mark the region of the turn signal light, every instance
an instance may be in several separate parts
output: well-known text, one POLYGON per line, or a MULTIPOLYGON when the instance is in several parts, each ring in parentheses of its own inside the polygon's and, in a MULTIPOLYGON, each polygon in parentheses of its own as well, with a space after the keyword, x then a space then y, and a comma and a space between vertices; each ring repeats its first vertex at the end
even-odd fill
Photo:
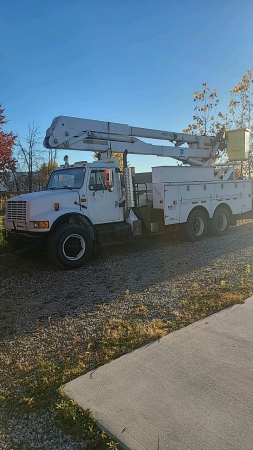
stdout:
POLYGON ((54 207, 55 211, 58 211, 59 209, 59 203, 54 203, 54 207))
POLYGON ((30 227, 37 228, 49 228, 49 221, 33 221, 35 222, 30 222, 30 227))

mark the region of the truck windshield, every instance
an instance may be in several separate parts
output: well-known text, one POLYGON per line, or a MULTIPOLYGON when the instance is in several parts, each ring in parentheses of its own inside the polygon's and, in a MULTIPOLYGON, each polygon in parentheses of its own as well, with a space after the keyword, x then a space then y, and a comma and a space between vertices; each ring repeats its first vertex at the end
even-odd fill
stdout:
POLYGON ((83 185, 85 170, 85 168, 81 167, 74 168, 66 168, 54 171, 51 175, 47 186, 47 190, 60 189, 80 189, 83 185))

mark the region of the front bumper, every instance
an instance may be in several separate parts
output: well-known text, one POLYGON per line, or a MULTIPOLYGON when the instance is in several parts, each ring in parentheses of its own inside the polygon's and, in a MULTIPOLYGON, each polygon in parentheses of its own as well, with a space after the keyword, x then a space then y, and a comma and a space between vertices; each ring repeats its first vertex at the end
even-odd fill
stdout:
POLYGON ((40 248, 45 247, 48 235, 48 233, 36 233, 14 230, 5 229, 3 229, 3 234, 6 240, 10 245, 12 251, 20 251, 21 249, 40 248))

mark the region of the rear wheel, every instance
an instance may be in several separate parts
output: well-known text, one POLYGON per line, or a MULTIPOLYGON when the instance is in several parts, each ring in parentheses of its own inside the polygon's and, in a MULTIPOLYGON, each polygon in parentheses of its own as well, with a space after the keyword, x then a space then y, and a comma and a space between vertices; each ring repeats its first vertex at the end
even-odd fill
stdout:
POLYGON ((202 240, 206 236, 207 230, 207 218, 205 214, 202 210, 198 209, 194 209, 189 215, 187 222, 185 223, 183 231, 184 235, 187 239, 188 240, 193 242, 202 240))
POLYGON ((228 211, 224 208, 222 207, 218 207, 214 213, 212 220, 211 218, 210 227, 210 231, 212 235, 216 236, 220 236, 224 235, 228 231, 229 225, 229 215, 228 211))
POLYGON ((69 269, 75 269, 84 265, 89 259, 92 253, 93 247, 93 241, 87 229, 77 224, 63 224, 50 234, 47 244, 47 254, 52 262, 62 268, 69 269))

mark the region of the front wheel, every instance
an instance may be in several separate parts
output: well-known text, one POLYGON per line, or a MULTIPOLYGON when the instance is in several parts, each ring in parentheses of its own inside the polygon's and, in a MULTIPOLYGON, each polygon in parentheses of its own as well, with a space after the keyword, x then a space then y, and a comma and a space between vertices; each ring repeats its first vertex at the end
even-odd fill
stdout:
POLYGON ((50 234, 47 244, 47 254, 52 262, 62 268, 69 269, 75 269, 84 265, 89 259, 92 253, 93 247, 93 241, 87 229, 77 224, 63 224, 50 234))
POLYGON ((198 209, 196 209, 190 212, 187 222, 184 224, 183 233, 184 235, 187 239, 188 240, 193 242, 202 240, 206 236, 207 230, 207 218, 205 214, 202 210, 198 209))
POLYGON ((228 231, 229 225, 229 215, 228 211, 224 208, 222 207, 218 207, 215 211, 210 223, 210 231, 212 235, 216 236, 220 236, 224 235, 228 231))

